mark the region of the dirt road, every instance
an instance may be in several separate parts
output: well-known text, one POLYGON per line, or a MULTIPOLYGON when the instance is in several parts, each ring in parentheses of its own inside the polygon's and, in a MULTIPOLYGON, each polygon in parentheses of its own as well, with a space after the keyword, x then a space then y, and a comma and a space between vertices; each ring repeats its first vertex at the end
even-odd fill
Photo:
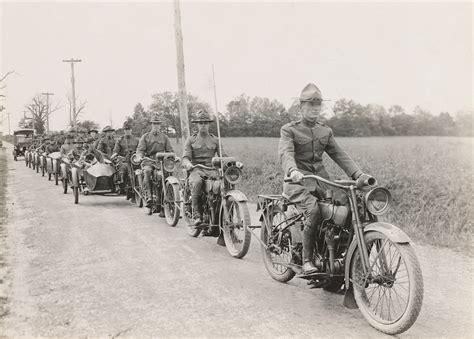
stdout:
MULTIPOLYGON (((259 248, 254 239, 248 255, 240 261, 227 255, 226 249, 215 244, 215 238, 192 238, 188 236, 181 220, 176 228, 171 228, 155 215, 150 217, 122 197, 108 196, 80 196, 80 205, 74 205, 71 193, 64 195, 60 188, 26 167, 23 161, 14 162, 9 155, 7 177, 2 173, 2 180, 7 180, 7 233, 11 286, 8 290, 8 314, 0 319, 1 334, 12 336, 102 336, 273 337, 380 337, 384 335, 370 327, 358 310, 349 310, 342 306, 343 296, 318 289, 309 290, 304 282, 296 279, 285 285, 272 280, 264 269, 259 248)), ((414 245, 421 263, 425 282, 425 300, 417 323, 402 337, 473 337, 472 259, 450 250, 414 245)))

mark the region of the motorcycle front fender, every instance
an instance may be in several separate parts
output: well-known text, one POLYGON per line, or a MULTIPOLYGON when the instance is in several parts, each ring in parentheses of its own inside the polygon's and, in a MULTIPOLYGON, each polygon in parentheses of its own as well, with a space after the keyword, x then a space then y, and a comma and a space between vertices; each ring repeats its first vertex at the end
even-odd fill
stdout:
MULTIPOLYGON (((383 222, 373 222, 375 223, 366 224, 364 227, 364 235, 369 232, 374 231, 380 232, 384 235, 391 241, 395 243, 410 243, 411 241, 407 234, 400 229, 396 226, 389 223, 383 222)), ((345 257, 345 286, 348 290, 350 286, 350 269, 353 256, 357 247, 357 239, 354 237, 345 257)))
POLYGON ((234 199, 235 200, 239 202, 247 202, 248 200, 245 194, 238 190, 231 190, 225 193, 225 197, 226 199, 230 196, 232 196, 234 199))
POLYGON ((179 187, 180 183, 179 180, 175 177, 174 176, 170 176, 165 179, 165 184, 169 184, 167 183, 174 185, 178 185, 179 187))

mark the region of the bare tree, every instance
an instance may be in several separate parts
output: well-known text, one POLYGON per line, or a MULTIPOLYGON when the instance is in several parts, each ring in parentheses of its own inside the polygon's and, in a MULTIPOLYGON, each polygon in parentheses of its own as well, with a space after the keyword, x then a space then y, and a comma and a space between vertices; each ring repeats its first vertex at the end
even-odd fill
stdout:
MULTIPOLYGON (((6 79, 9 75, 14 74, 19 74, 13 70, 11 71, 9 71, 2 76, 0 78, 0 84, 2 84, 6 79)), ((2 90, 6 88, 8 86, 5 84, 1 86, 0 85, 0 90, 2 90)), ((0 97, 5 97, 5 95, 1 94, 0 93, 0 97)))
POLYGON ((39 134, 44 133, 44 126, 47 119, 52 113, 58 110, 61 106, 57 102, 56 104, 52 103, 49 106, 49 113, 48 110, 48 104, 45 97, 37 93, 32 99, 31 103, 26 106, 26 108, 31 115, 33 121, 34 127, 39 134))
POLYGON ((66 96, 69 106, 69 111, 70 123, 71 127, 75 127, 77 125, 78 121, 79 115, 84 112, 85 107, 88 101, 84 101, 78 100, 77 96, 76 98, 76 112, 74 115, 73 110, 73 101, 72 94, 68 93, 66 96))

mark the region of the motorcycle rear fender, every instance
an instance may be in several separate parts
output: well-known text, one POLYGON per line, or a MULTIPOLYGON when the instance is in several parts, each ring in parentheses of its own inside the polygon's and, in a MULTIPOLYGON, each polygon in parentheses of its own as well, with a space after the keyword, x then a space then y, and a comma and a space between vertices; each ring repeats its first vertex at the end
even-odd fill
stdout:
POLYGON ((248 200, 245 194, 238 190, 231 190, 227 192, 226 191, 225 198, 227 198, 231 195, 234 199, 235 200, 239 202, 244 202, 248 201, 248 200))
POLYGON ((170 176, 165 179, 165 184, 169 184, 167 183, 174 185, 178 185, 178 186, 180 185, 179 181, 176 177, 172 176, 170 176))
MULTIPOLYGON (((380 232, 393 242, 398 243, 410 243, 411 241, 407 234, 400 229, 396 226, 389 223, 383 222, 373 222, 375 223, 366 224, 364 228, 364 235, 369 232, 374 231, 380 232)), ((348 249, 345 261, 345 284, 347 290, 350 286, 350 268, 353 256, 357 247, 357 241, 355 237, 352 242, 348 249)))

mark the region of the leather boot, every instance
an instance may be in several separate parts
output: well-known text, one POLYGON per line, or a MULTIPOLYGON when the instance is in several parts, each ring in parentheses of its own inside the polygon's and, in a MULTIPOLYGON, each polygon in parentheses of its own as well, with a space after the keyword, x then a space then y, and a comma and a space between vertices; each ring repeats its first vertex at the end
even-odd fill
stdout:
POLYGON ((318 268, 314 265, 313 260, 313 256, 315 244, 317 227, 317 222, 319 219, 319 213, 312 213, 307 217, 304 228, 303 233, 303 254, 302 252, 303 260, 303 274, 309 274, 313 273, 318 272, 318 268))

